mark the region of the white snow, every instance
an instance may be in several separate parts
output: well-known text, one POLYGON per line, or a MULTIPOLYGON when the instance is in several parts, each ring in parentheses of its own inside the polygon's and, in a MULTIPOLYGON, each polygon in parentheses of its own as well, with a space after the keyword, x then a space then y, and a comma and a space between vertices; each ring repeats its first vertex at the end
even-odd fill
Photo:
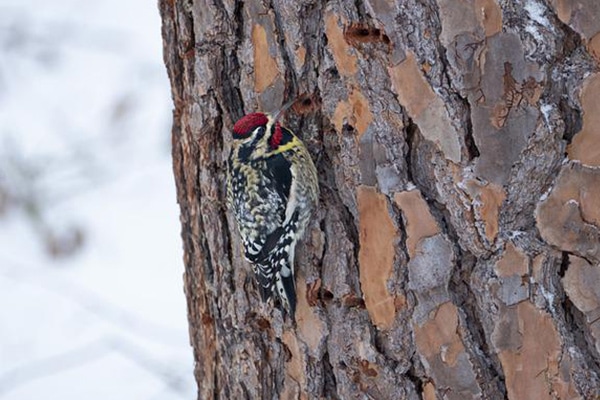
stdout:
POLYGON ((169 131, 172 105, 162 54, 158 9, 155 1, 138 0, 90 2, 83 0, 5 0, 0 3, 0 190, 7 187, 16 200, 34 199, 35 213, 22 205, 10 207, 4 215, 0 205, 0 398, 8 400, 49 399, 190 399, 195 397, 192 350, 189 344, 182 276, 183 270, 179 220, 169 149, 169 131), (83 245, 73 255, 57 258, 45 252, 44 237, 48 229, 60 235, 75 227, 83 232, 83 245))
POLYGON ((545 103, 542 102, 541 105, 540 109, 547 125, 550 125, 551 115, 551 114, 553 110, 554 109, 552 105, 545 103))
POLYGON ((525 29, 526 31, 536 38, 537 41, 541 42, 544 40, 543 35, 540 34, 539 29, 539 25, 546 29, 553 30, 552 25, 544 14, 545 6, 538 2, 533 0, 525 1, 524 7, 528 14, 531 20, 537 24, 528 23, 525 29))
POLYGON ((554 313, 555 312, 554 301, 555 300, 554 293, 551 291, 546 290, 542 284, 540 284, 539 287, 540 291, 542 295, 546 300, 547 302, 547 306, 550 310, 550 311, 554 313))
POLYGON ((524 5, 525 10, 527 11, 531 19, 543 26, 547 27, 551 26, 548 19, 544 14, 545 9, 543 5, 535 1, 527 1, 524 5))
POLYGON ((542 195, 539 200, 539 203, 545 202, 548 198, 550 194, 552 191, 553 187, 551 185, 542 195))

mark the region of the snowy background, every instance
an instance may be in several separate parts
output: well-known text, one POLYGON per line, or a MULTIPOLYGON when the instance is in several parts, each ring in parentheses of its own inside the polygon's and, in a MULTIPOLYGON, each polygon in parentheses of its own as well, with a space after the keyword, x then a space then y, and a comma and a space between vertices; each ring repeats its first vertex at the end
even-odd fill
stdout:
POLYGON ((81 0, 0 0, 0 399, 24 400, 35 399, 190 399, 195 397, 192 354, 188 338, 185 298, 182 287, 183 270, 178 216, 169 150, 169 134, 172 103, 162 56, 159 16, 155 0, 107 0, 96 2, 81 0))

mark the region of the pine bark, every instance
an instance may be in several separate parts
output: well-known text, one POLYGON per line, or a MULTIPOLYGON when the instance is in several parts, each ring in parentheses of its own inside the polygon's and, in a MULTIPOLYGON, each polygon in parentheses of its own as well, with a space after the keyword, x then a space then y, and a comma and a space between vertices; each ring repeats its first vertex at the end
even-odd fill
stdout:
POLYGON ((174 106, 172 136, 173 164, 181 216, 185 271, 184 280, 199 399, 469 399, 600 399, 600 88, 600 8, 596 0, 414 0, 316 1, 160 0, 165 62, 172 87, 174 106), (286 116, 286 124, 305 141, 320 173, 320 206, 296 256, 298 303, 296 327, 273 306, 261 303, 250 267, 243 258, 239 236, 225 202, 225 173, 233 123, 247 112, 275 110, 292 98, 302 98, 286 116))

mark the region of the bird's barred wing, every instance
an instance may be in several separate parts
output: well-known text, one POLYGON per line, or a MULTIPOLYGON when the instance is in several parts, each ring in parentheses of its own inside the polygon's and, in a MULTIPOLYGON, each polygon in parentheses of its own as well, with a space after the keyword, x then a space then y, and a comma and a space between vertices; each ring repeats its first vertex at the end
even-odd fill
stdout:
MULTIPOLYGON (((254 271, 257 278, 263 299, 266 300, 275 292, 281 304, 292 317, 296 306, 296 296, 295 283, 293 269, 293 249, 298 221, 298 213, 295 212, 289 222, 277 231, 277 241, 267 249, 267 242, 258 256, 254 267, 254 271)), ((270 240, 275 241, 273 236, 270 240)))
POLYGON ((232 172, 228 188, 231 192, 232 205, 244 244, 245 256, 248 260, 254 263, 262 256, 258 254, 268 254, 277 243, 284 230, 283 225, 285 218, 286 206, 289 200, 290 190, 292 183, 292 175, 289 161, 279 153, 256 162, 262 163, 262 167, 239 166, 246 171, 238 171, 234 168, 232 172), (264 171, 261 175, 257 177, 257 171, 264 171), (255 192, 249 189, 255 187, 255 192))

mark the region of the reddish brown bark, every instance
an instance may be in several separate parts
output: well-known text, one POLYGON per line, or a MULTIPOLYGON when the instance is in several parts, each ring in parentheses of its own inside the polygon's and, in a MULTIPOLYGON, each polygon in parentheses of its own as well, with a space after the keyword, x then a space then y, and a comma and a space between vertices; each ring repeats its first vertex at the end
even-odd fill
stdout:
POLYGON ((600 211, 599 92, 600 11, 595 1, 422 0, 345 2, 160 1, 166 61, 174 98, 173 155, 185 255, 185 287, 200 398, 485 399, 590 399, 600 397, 600 268, 600 211), (233 123, 246 112, 272 111, 299 94, 310 98, 287 114, 287 124, 304 139, 317 165, 321 187, 320 208, 296 257, 299 300, 296 328, 271 306, 261 304, 249 265, 243 260, 237 231, 224 202, 225 166, 233 123))

